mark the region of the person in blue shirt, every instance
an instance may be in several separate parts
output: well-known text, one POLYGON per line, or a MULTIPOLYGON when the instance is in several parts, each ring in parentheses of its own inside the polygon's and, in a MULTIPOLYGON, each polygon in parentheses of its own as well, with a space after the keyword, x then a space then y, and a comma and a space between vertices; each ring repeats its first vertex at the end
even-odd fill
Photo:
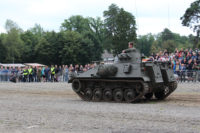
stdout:
POLYGON ((2 79, 3 75, 2 77, 3 66, 1 66, 0 71, 0 81, 1 83, 2 79))
POLYGON ((42 79, 43 82, 45 79, 45 71, 44 73, 45 67, 43 67, 41 71, 42 79))
POLYGON ((12 68, 10 67, 6 70, 8 71, 7 74, 7 81, 6 79, 7 82, 11 80, 10 79, 12 72, 12 68))
POLYGON ((186 73, 185 75, 186 71, 186 67, 185 64, 181 64, 180 67, 180 71, 179 69, 180 73, 180 78, 181 82, 184 81, 185 83, 185 77, 186 73))
POLYGON ((64 74, 65 78, 65 82, 68 82, 68 78, 69 70, 67 64, 65 67, 65 76, 64 74))
POLYGON ((198 59, 197 58, 197 56, 195 52, 193 52, 192 60, 198 59))
POLYGON ((3 72, 2 70, 3 76, 3 81, 8 81, 8 71, 7 67, 4 67, 3 72))
POLYGON ((49 78, 50 70, 48 66, 46 66, 44 70, 44 71, 46 82, 50 81, 49 78))
POLYGON ((1 81, 6 81, 5 77, 6 78, 5 72, 6 74, 5 67, 2 67, 1 72, 1 81))

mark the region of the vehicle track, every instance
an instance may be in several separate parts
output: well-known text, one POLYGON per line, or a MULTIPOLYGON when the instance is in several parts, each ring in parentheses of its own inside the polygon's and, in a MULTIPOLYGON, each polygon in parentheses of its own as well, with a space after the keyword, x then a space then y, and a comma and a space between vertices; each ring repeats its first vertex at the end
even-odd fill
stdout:
POLYGON ((71 89, 71 84, 63 83, 19 83, 15 84, 9 83, 0 83, 0 132, 13 133, 18 133, 25 132, 34 133, 65 132, 76 132, 80 133, 85 132, 95 132, 99 133, 103 132, 112 133, 110 132, 119 133, 133 133, 131 132, 140 133, 146 132, 159 133, 179 132, 190 133, 199 133, 200 129, 200 93, 199 84, 179 84, 177 90, 164 101, 159 101, 154 99, 150 101, 142 100, 137 103, 125 103, 89 102, 81 100, 71 89))

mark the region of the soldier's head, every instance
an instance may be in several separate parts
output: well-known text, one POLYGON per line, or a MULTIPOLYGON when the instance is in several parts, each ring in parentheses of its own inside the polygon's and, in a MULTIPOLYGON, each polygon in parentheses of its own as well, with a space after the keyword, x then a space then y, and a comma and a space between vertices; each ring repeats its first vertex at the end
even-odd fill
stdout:
POLYGON ((133 42, 129 42, 128 44, 128 48, 133 48, 133 44, 135 44, 133 42))

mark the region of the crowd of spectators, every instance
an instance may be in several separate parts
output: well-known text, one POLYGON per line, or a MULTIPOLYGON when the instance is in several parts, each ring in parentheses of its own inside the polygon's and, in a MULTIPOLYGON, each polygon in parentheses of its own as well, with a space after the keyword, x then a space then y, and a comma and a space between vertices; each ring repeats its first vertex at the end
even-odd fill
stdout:
MULTIPOLYGON (((199 74, 200 66, 200 50, 196 48, 194 49, 184 49, 182 48, 179 50, 176 48, 174 52, 170 53, 167 50, 161 51, 160 52, 156 54, 152 54, 152 55, 150 58, 150 60, 157 61, 170 61, 171 63, 171 67, 173 68, 174 74, 176 74, 180 80, 181 82, 187 80, 185 79, 192 80, 198 76, 200 79, 200 72, 199 74)), ((200 80, 199 78, 198 80, 200 80)))
POLYGON ((85 66, 81 65, 73 65, 71 64, 70 66, 66 65, 59 66, 55 65, 40 67, 41 66, 35 67, 27 66, 22 68, 20 67, 14 68, 16 67, 5 67, 1 66, 0 71, 0 82, 7 82, 11 80, 12 81, 13 79, 11 78, 15 77, 14 82, 68 82, 69 77, 68 77, 70 72, 80 73, 88 70, 93 68, 96 65, 94 64, 86 64, 85 66))
MULTIPOLYGON (((0 68, 0 81, 10 81, 11 78, 14 74, 17 82, 67 82, 69 78, 69 76, 68 78, 70 72, 80 73, 88 70, 94 68, 95 64, 78 65, 74 65, 70 64, 72 65, 52 66, 54 65, 42 67, 33 67, 27 66, 23 68, 3 67, 0 68)), ((175 75, 177 75, 180 81, 193 80, 195 75, 196 77, 197 75, 199 82, 200 80, 200 50, 196 48, 197 49, 184 49, 182 48, 179 50, 176 48, 174 52, 171 53, 166 50, 162 51, 158 53, 153 53, 148 59, 148 60, 153 61, 167 61, 171 62, 171 66, 173 70, 175 75)))

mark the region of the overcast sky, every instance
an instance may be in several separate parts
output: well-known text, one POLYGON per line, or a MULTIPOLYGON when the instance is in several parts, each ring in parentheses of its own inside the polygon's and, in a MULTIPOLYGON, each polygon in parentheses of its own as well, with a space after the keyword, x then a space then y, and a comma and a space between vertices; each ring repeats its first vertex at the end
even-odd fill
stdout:
POLYGON ((184 14, 185 10, 189 7, 191 3, 196 0, 0 0, 0 33, 5 32, 5 23, 7 19, 10 19, 17 23, 23 30, 26 30, 33 27, 36 23, 41 25, 45 30, 52 30, 59 31, 61 23, 66 19, 73 15, 81 15, 85 17, 103 17, 103 11, 108 10, 108 6, 113 3, 131 13, 136 17, 137 29, 137 34, 142 35, 149 33, 158 34, 156 33, 162 32, 164 28, 168 28, 172 31, 179 34, 184 35, 194 34, 191 29, 187 27, 183 27, 181 24, 180 17, 184 14))

